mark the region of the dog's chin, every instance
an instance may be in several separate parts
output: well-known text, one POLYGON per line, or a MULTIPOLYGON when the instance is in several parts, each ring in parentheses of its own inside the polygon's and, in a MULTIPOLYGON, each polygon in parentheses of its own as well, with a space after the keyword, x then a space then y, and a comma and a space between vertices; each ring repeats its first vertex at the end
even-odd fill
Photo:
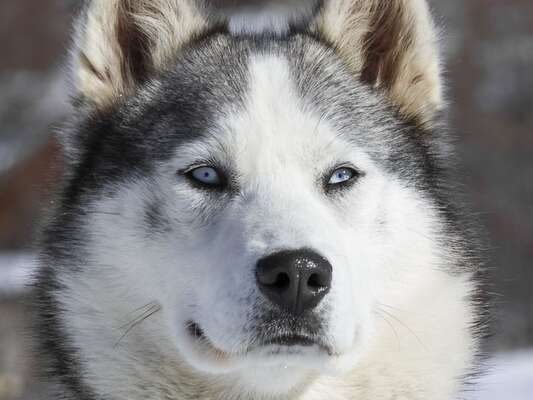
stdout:
POLYGON ((352 368, 358 352, 356 346, 347 352, 336 352, 332 345, 315 338, 295 335, 291 336, 275 336, 252 346, 243 346, 243 350, 229 351, 216 347, 200 327, 194 323, 187 323, 182 333, 179 348, 185 361, 200 372, 211 374, 233 375, 244 377, 246 381, 254 382, 261 381, 258 377, 259 371, 267 373, 269 377, 275 376, 280 382, 286 378, 288 386, 306 377, 318 374, 337 375, 345 372, 352 368))

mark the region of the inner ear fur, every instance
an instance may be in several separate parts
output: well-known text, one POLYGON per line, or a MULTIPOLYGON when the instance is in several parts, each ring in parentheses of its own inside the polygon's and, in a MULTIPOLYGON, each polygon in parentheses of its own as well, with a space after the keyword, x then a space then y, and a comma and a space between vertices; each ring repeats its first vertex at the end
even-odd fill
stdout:
POLYGON ((74 83, 81 98, 100 108, 112 103, 118 98, 129 95, 134 91, 136 86, 148 78, 152 72, 165 69, 180 49, 194 37, 207 29, 207 23, 195 0, 90 0, 79 18, 79 28, 76 37, 73 56, 74 83))
POLYGON ((391 102, 404 117, 426 127, 431 127, 439 110, 443 107, 442 88, 436 30, 425 0, 325 0, 322 11, 312 29, 334 45, 351 70, 360 80, 384 92, 391 102))

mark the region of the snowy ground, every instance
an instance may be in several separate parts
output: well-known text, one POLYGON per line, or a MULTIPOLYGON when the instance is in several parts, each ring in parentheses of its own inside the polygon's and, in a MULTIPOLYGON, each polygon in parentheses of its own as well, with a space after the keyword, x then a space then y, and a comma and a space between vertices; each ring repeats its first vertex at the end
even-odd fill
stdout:
POLYGON ((490 367, 490 371, 485 377, 481 378, 473 392, 468 394, 464 399, 471 400, 533 400, 533 350, 496 355, 489 363, 490 367))
MULTIPOLYGON (((478 383, 467 393, 461 396, 461 400, 533 400, 533 349, 531 350, 495 355, 489 362, 489 374, 479 379, 478 383)), ((0 296, 16 296, 24 291, 25 286, 31 278, 35 263, 30 255, 0 255, 0 296)))
POLYGON ((31 280, 35 266, 35 262, 32 256, 24 254, 15 253, 13 254, 0 254, 0 296, 14 296, 23 292, 26 286, 31 280))

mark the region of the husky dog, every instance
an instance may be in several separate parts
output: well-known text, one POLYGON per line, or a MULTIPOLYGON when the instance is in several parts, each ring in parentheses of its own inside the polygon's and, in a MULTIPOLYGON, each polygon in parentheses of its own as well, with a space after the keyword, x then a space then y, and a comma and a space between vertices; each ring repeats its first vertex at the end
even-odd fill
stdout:
POLYGON ((71 400, 254 399, 321 400, 452 399, 473 369, 479 341, 478 262, 474 237, 457 191, 449 136, 440 123, 444 108, 436 34, 425 0, 224 1, 162 0, 93 0, 86 4, 78 21, 72 55, 75 113, 63 136, 67 170, 53 213, 44 231, 37 296, 40 342, 49 357, 50 376, 59 386, 57 397, 71 400))

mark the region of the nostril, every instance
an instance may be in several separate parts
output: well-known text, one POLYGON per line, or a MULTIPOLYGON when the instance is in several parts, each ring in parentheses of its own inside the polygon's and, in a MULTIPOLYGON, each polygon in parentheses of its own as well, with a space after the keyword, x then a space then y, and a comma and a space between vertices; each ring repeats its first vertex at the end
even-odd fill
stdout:
POLYGON ((309 288, 317 290, 322 289, 327 285, 323 282, 323 280, 319 274, 315 273, 309 277, 307 284, 309 288))
POLYGON ((285 289, 289 287, 290 285, 290 278, 288 274, 286 273, 281 273, 277 276, 276 280, 272 286, 276 288, 277 289, 285 289))

